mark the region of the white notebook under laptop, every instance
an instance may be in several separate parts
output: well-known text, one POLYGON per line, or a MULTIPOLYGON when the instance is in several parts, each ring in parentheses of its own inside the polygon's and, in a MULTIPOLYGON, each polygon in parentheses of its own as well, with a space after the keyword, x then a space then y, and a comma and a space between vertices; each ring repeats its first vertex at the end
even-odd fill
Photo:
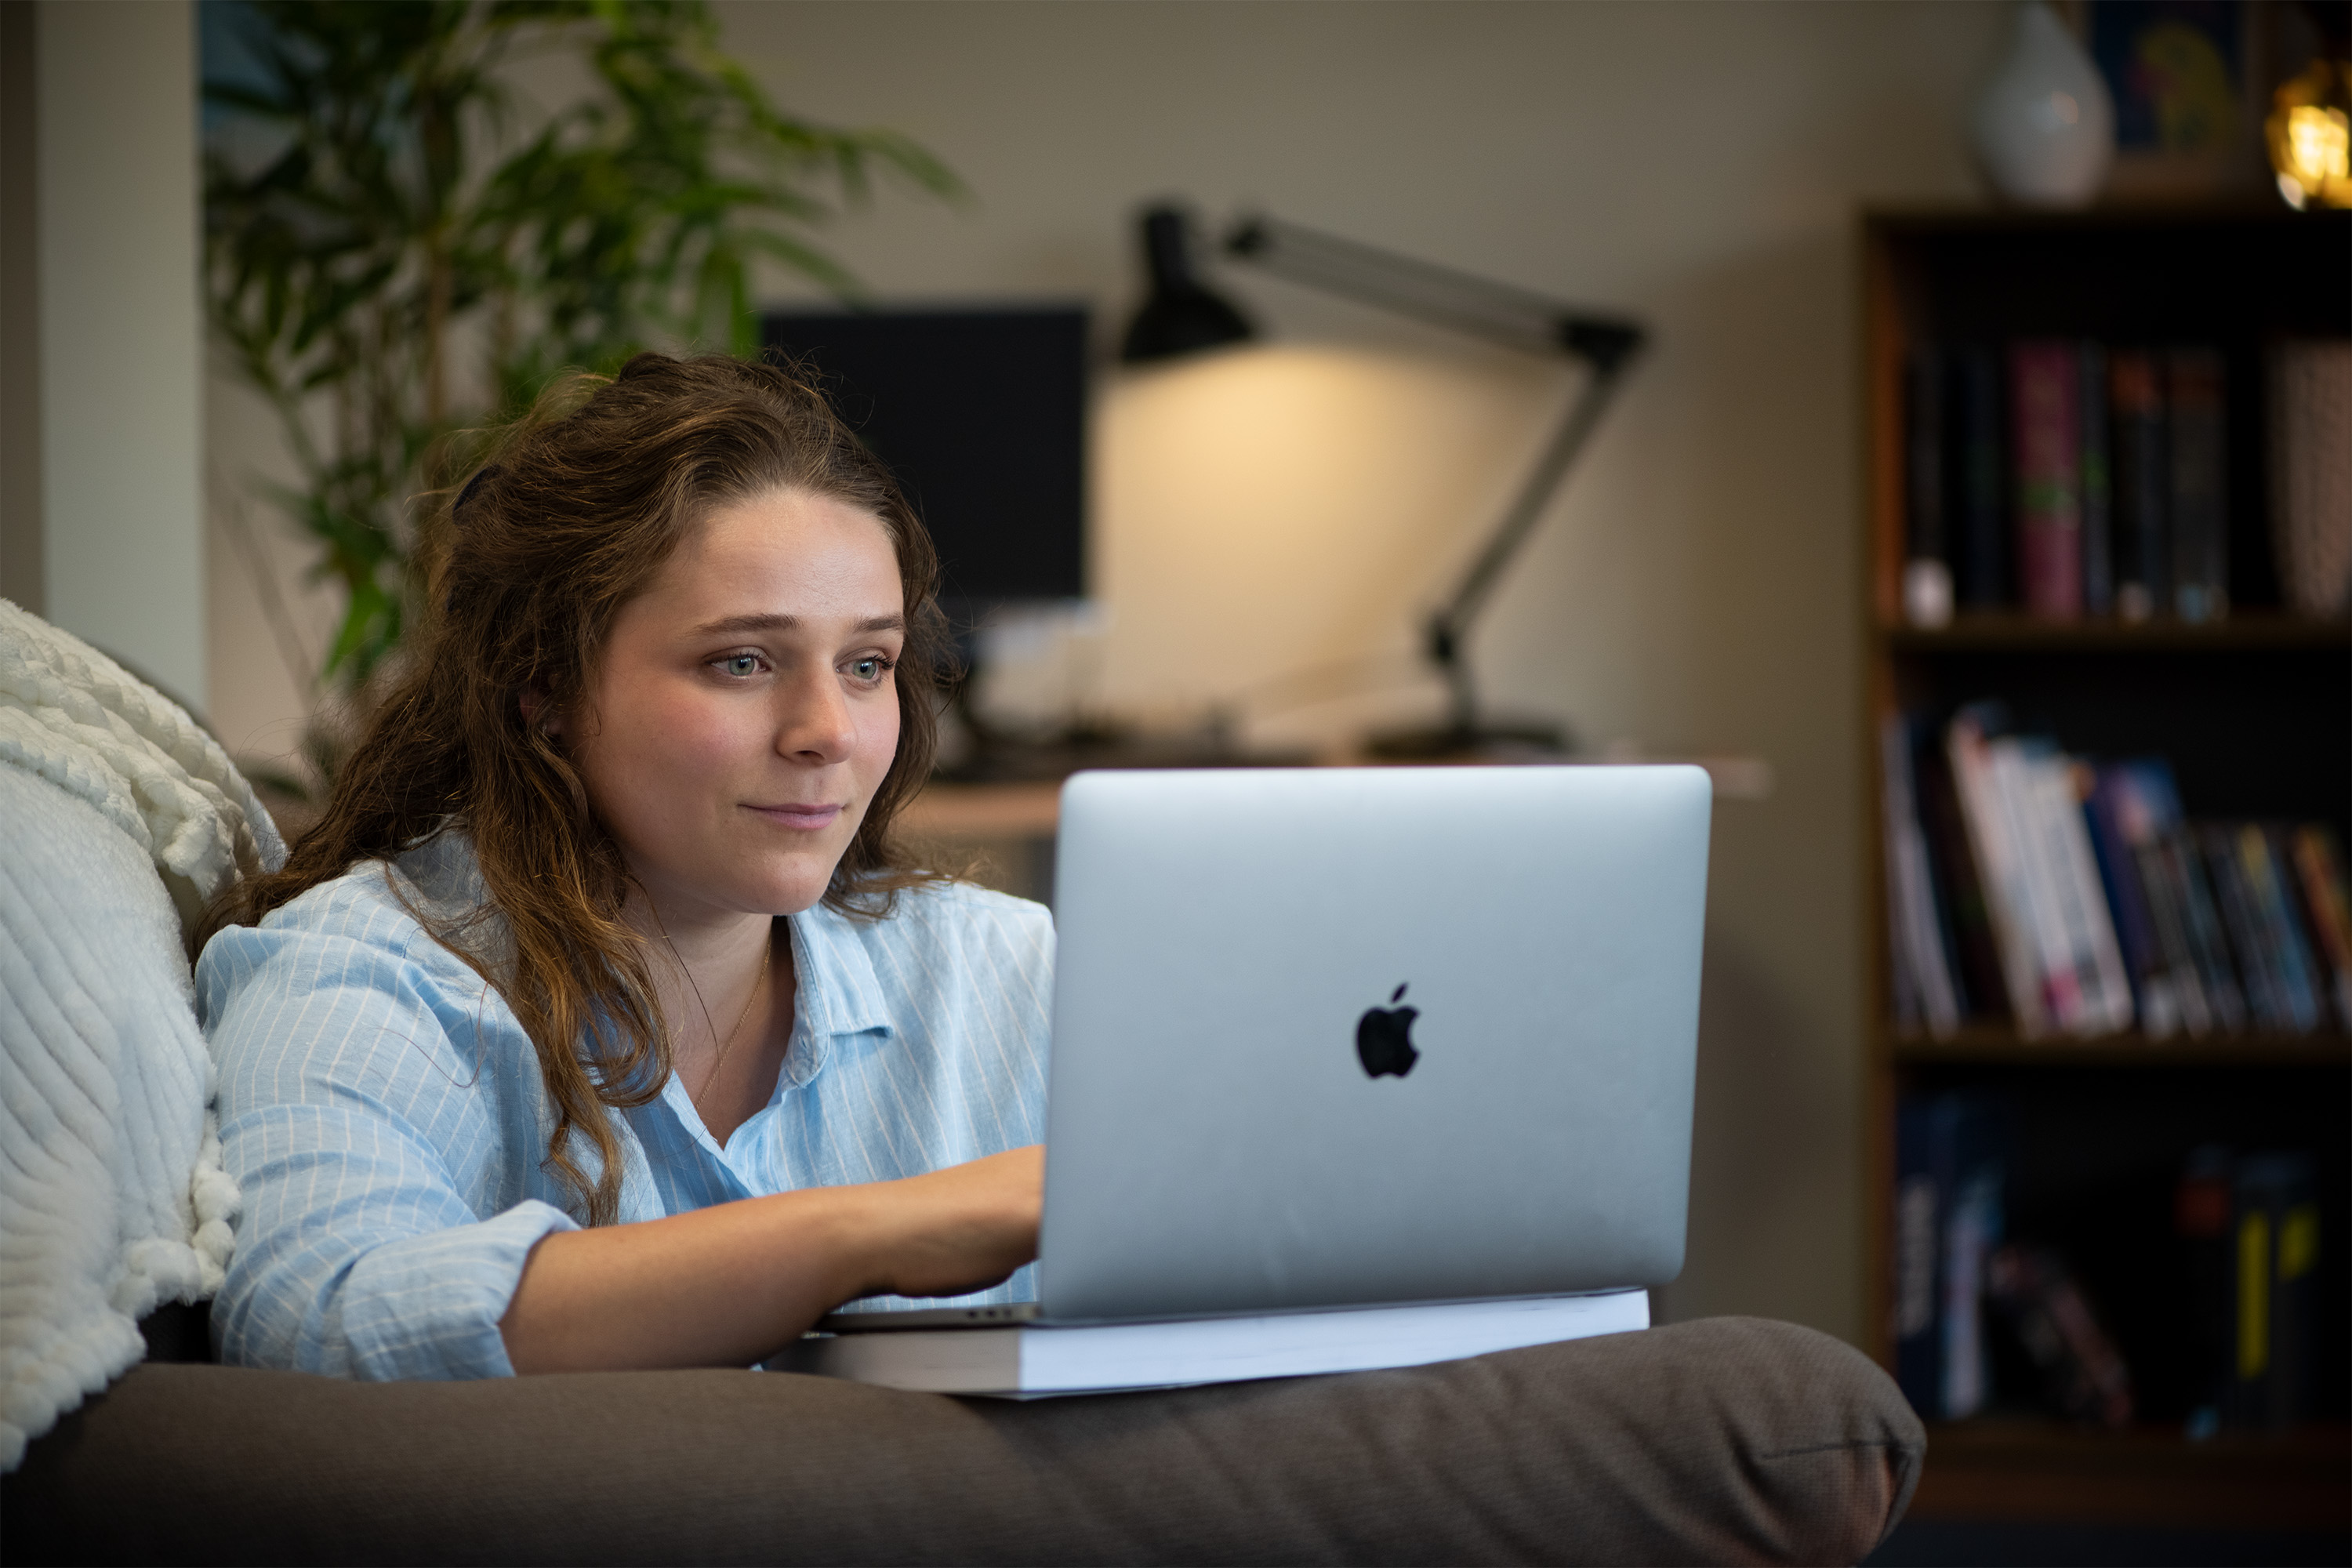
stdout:
POLYGON ((939 1392, 1041 1394, 1405 1365, 1647 1325, 1647 1290, 1679 1273, 1684 1250, 1710 785, 1695 767, 1472 767, 1095 773, 1072 777, 1063 791, 1055 889, 1058 934, 1039 1300, 1030 1306, 835 1315, 769 1365, 939 1392))

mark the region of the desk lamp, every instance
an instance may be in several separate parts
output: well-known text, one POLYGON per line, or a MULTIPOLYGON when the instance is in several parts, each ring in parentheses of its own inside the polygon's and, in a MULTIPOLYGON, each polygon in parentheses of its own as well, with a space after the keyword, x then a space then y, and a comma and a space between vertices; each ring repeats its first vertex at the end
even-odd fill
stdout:
MULTIPOLYGON (((1454 590, 1423 624, 1423 651, 1447 684, 1448 717, 1440 727, 1379 734, 1368 743, 1372 755, 1393 759, 1432 759, 1511 745, 1559 749, 1565 737, 1556 725, 1494 723, 1483 716, 1464 647, 1473 624, 1594 430, 1629 363, 1645 341, 1644 328, 1629 320, 1587 313, 1541 295, 1259 215, 1240 219, 1224 238, 1226 254, 1294 281, 1523 352, 1577 359, 1591 373, 1454 590)), ((1121 358, 1129 363, 1150 363, 1255 336, 1245 319, 1205 289, 1192 268, 1187 216, 1178 206, 1154 205, 1141 218, 1153 289, 1124 342, 1121 358)))

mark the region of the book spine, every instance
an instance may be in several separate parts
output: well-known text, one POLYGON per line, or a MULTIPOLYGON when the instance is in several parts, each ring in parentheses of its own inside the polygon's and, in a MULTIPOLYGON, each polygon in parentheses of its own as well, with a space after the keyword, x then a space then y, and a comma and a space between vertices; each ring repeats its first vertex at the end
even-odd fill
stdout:
POLYGON ((2109 365, 2114 501, 2113 537, 2116 613, 2126 620, 2144 621, 2170 598, 2168 556, 2169 479, 2165 449, 2165 414, 2161 382, 2155 355, 2142 351, 2113 353, 2109 365))
POLYGON ((2081 374, 2080 358, 2072 343, 2035 342, 2014 344, 2010 351, 2011 440, 2014 466, 2019 574, 2025 607, 2038 617, 2064 620, 2079 617, 2083 608, 2083 551, 2080 504, 2081 423, 2078 409, 2081 374))
POLYGON ((2112 1033, 2130 1027, 2134 1020, 2133 996, 2114 922, 2114 914, 2096 866, 2089 837, 2085 803, 2091 769, 2063 755, 2053 758, 2045 772, 2044 785, 2061 860, 2054 868, 2063 899, 2079 982, 2085 995, 2084 1016, 2078 1026, 2085 1033, 2112 1033))
POLYGON ((1985 1273, 1989 1255, 2002 1240, 2004 1226, 2004 1171, 1992 1112, 1986 1103, 1969 1095, 1948 1096, 1939 1109, 1943 1137, 1948 1140, 1948 1200, 1943 1232, 1941 1323, 1942 1349, 1940 1414, 1947 1419, 1964 1419, 1981 1409, 1990 1394, 1989 1360, 1984 1331, 1985 1273))
POLYGON ((2169 412, 2170 501, 2174 610, 2184 621, 2205 622, 2222 618, 2228 612, 2228 526, 2224 371, 2220 352, 2207 348, 2182 348, 2167 353, 2167 375, 2169 412))
POLYGON ((1948 1037, 1958 1026, 1959 1010, 1935 905, 1925 836, 1919 823, 1913 787, 1909 726, 1901 716, 1888 714, 1882 723, 1883 806, 1887 861, 1891 948, 1896 959, 1898 1009, 1905 991, 1917 1016, 1937 1037, 1948 1037))
POLYGON ((2284 1426, 2310 1418, 2317 1404, 2320 1316, 2318 1265, 2322 1241, 2322 1223, 2314 1163, 2307 1155, 2290 1155, 2279 1191, 2273 1276, 2273 1352, 2272 1412, 2274 1425, 2284 1426))
POLYGON ((2291 1015, 2273 954, 2269 949, 2258 908, 2244 877, 2234 828, 2205 823, 2192 829, 2210 875, 2222 926, 2246 994, 2247 1010, 2255 1027, 2282 1030, 2292 1028, 2291 1015))
POLYGON ((2153 917, 2126 826, 2126 776, 2116 767, 2098 770, 2084 806, 2098 877, 2112 915, 2140 1027, 2149 1037, 2167 1037, 2181 1026, 2180 1011, 2168 961, 2158 943, 2153 917))
POLYGON ((1960 602, 1974 608, 2000 607, 2011 602, 2011 576, 2005 497, 2001 380, 1998 359, 1990 349, 1970 348, 1955 351, 1952 359, 1952 453, 1958 468, 1950 492, 1957 500, 1957 515, 1948 520, 1958 531, 1953 543, 1960 602))
POLYGON ((2084 1029, 2088 1000, 2077 960, 2076 932, 2071 929, 2059 874, 2064 859, 2051 800, 2039 777, 2050 750, 2046 742, 2028 743, 2014 737, 2003 737, 1989 744, 2007 827, 2016 847, 2041 995, 2048 1018, 2058 1029, 2072 1032, 2084 1029))
POLYGON ((1987 1262, 1987 1280, 1990 1298, 2010 1321, 2019 1343, 2041 1373, 2051 1403, 2070 1418, 2117 1429, 2129 1424, 2134 1407, 2131 1373, 2088 1298, 2056 1249, 2011 1242, 1995 1250, 1987 1262))
POLYGON ((1900 730, 1901 719, 1890 714, 1882 719, 1880 804, 1887 952, 1895 1022, 1899 1029, 1915 1029, 1923 1020, 1922 986, 1911 949, 1908 902, 1911 892, 1906 881, 1901 816, 1902 805, 1890 748, 1895 743, 1889 732, 1900 730))
POLYGON ((2352 899, 2347 899, 2341 861, 2336 853, 2333 834, 2324 826, 2311 825, 2295 829, 2290 842, 2290 854, 2310 925, 2332 974, 2332 996, 2338 1026, 2352 1031, 2352 899))
POLYGON ((2169 863, 2161 842, 2151 837, 2132 844, 2132 853, 2148 903, 2149 919, 2162 959, 2170 998, 2178 1011, 2181 1026, 2199 1038, 2211 1031, 2214 1024, 2197 963, 2195 946, 2189 936, 2185 894, 2177 885, 2177 869, 2169 863))
POLYGON ((2012 1018, 2021 1036, 2032 1039, 2047 1032, 2051 1017, 2042 997, 2035 935, 2017 839, 2009 828, 1991 751, 1980 719, 1965 709, 1947 728, 1947 751, 1970 851, 1985 896, 1985 905, 2012 1018))
POLYGON ((2233 1251, 2235 1160, 2227 1147, 2207 1144, 2190 1152, 2175 1191, 2175 1229, 2185 1254, 2189 1354, 2189 1431, 2195 1436, 2210 1436, 2219 1425, 2223 1406, 2230 1402, 2234 1376, 2235 1273, 2233 1251))
POLYGON ((2124 966, 2124 948, 2115 935, 2115 914, 2091 845, 2091 823, 2084 808, 2091 770, 2066 755, 2050 752, 2036 770, 2044 814, 2049 820, 2054 865, 2051 865, 2067 929, 2067 945, 2074 955, 2074 976, 2084 997, 2084 1013, 2076 1026, 2084 1035, 2107 1035, 2131 1027, 2131 976, 2124 966))
POLYGON ((1963 1013, 2004 1020, 2008 1016, 2000 958, 1986 905, 1982 884, 1972 857, 1946 747, 1931 743, 1920 746, 1915 760, 1915 778, 1937 887, 1942 891, 1938 912, 1947 920, 1949 944, 1956 955, 1963 1013))
POLYGON ((2316 1279, 2320 1230, 2313 1163, 2308 1155, 2292 1152, 2247 1157, 2239 1163, 2235 1184, 2234 1377, 2223 1415, 2229 1425, 2275 1431, 2309 1415, 2315 1373, 2316 1279))
POLYGON ((2269 491, 2274 555, 2287 605, 2302 615, 2342 616, 2352 595, 2352 532, 2343 522, 2352 516, 2352 342, 2322 340, 2279 342, 2269 351, 2266 424, 2270 433, 2269 491))
POLYGON ((1987 1255, 2003 1239, 2006 1164, 2002 1125, 1992 1103, 1976 1095, 1947 1093, 1903 1100, 1898 1105, 1892 1310, 1897 1384, 1920 1415, 1928 1419, 1958 1419, 1977 1412, 1990 1393, 1989 1364, 1981 1325, 1987 1255))
POLYGON ((1949 985, 1957 1023, 1973 1013, 1973 983, 1965 971, 1957 913, 1956 886, 1948 880, 1935 847, 1921 795, 1923 763, 1939 772, 1945 767, 1937 730, 1932 721, 1921 718, 1908 726, 1909 754, 1915 819, 1919 828, 1917 842, 1922 860, 1931 931, 1949 985))
POLYGON ((2158 847, 2175 887, 2179 888, 2203 993, 2216 1029, 2226 1033, 2244 1027, 2248 1021, 2248 1002, 2231 959, 2221 912, 2192 832, 2186 824, 2177 824, 2158 847))
POLYGON ((1949 623, 1953 595, 1946 514, 1948 487, 1944 453, 1947 427, 1944 391, 1946 370, 1943 353, 1930 345, 1913 350, 1906 365, 1906 557, 1903 589, 1906 619, 1914 626, 1937 626, 1949 623))
POLYGON ((2239 858, 2280 975, 2284 1005, 2294 1030, 2306 1034, 2321 1026, 2326 1002, 2315 955, 2305 932, 2287 872, 2283 833, 2276 829, 2249 823, 2239 831, 2239 858))
POLYGON ((1921 1416, 1933 1419, 1941 1415, 1942 1369, 1940 1235, 1944 1194, 1937 1167, 1933 1102, 1908 1099, 1897 1109, 1897 1164, 1895 1194, 1892 1298, 1893 1332, 1896 1382, 1921 1416))
POLYGON ((1984 1182, 1964 1178, 1956 1194, 1945 1235, 1941 1413, 1946 1419, 1964 1419, 1981 1409, 1990 1392, 1982 1316, 1985 1259, 1999 1238, 1998 1191, 1984 1182))
POLYGON ((2119 799, 2128 806, 2126 818, 2155 906, 2178 938, 2174 971, 2186 1024, 2195 1034, 2234 1029, 2242 1022, 2242 1008, 2197 854, 2188 841, 2188 826, 2170 765, 2161 758, 2146 758, 2119 766, 2119 799))
POLYGON ((2077 408, 2080 424, 2079 473, 2083 609, 2090 615, 2106 616, 2116 608, 2113 537, 2113 475, 2108 395, 2109 373, 2105 348, 2094 342, 2080 345, 2077 408))

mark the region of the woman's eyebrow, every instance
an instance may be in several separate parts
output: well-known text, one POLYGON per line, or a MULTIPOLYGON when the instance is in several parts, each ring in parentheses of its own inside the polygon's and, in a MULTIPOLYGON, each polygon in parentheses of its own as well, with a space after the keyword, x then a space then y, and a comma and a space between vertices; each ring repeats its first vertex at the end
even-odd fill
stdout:
MULTIPOLYGON (((781 613, 758 613, 726 617, 702 624, 695 628, 693 635, 699 637, 721 636, 772 631, 791 631, 798 629, 801 624, 799 617, 781 613)), ((902 614, 865 617, 856 623, 853 630, 860 632, 904 631, 907 624, 902 614)))

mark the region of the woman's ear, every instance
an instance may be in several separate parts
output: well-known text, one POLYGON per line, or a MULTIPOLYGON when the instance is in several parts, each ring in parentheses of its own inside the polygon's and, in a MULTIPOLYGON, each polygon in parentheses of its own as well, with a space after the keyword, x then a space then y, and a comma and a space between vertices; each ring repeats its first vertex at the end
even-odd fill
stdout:
POLYGON ((524 686, 518 691, 518 702, 521 717, 527 728, 536 725, 551 737, 561 738, 562 731, 562 712, 551 705, 550 695, 544 687, 534 682, 524 686))

